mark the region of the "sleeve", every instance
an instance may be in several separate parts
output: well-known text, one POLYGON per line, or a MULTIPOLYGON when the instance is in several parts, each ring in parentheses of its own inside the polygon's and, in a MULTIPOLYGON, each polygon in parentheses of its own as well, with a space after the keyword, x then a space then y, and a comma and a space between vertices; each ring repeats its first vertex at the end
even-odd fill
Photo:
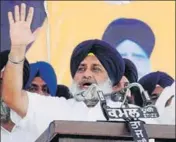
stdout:
MULTIPOLYGON (((66 101, 66 99, 64 98, 46 96, 42 96, 34 93, 27 92, 28 98, 28 108, 26 116, 19 121, 19 119, 18 118, 19 124, 20 126, 32 132, 34 136, 33 137, 37 139, 47 128, 52 121, 57 120, 72 120, 71 115, 71 108, 66 101)), ((17 116, 13 115, 11 117, 12 119, 16 119, 14 118, 17 116)))
POLYGON ((157 100, 155 104, 155 106, 156 106, 158 110, 160 115, 164 112, 165 106, 165 105, 167 101, 171 96, 175 96, 175 81, 172 85, 165 88, 157 100))

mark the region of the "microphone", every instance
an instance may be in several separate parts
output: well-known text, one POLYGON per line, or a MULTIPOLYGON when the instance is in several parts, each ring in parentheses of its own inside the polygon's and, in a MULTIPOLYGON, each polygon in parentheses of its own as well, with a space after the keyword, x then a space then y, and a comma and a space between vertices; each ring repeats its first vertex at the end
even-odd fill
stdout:
POLYGON ((72 98, 72 95, 67 86, 63 85, 57 85, 57 89, 56 96, 60 97, 64 97, 64 98, 68 99, 72 98))
POLYGON ((149 96, 147 91, 145 90, 144 89, 141 84, 137 83, 131 83, 125 88, 129 88, 130 89, 134 87, 137 87, 140 92, 141 97, 143 102, 143 107, 147 106, 152 104, 152 102, 149 96))
POLYGON ((127 96, 125 95, 127 95, 127 91, 131 90, 134 86, 135 87, 139 90, 140 93, 139 93, 142 99, 143 103, 143 107, 149 105, 153 104, 152 103, 152 102, 149 96, 147 91, 145 91, 143 87, 138 83, 131 83, 129 84, 124 88, 119 91, 108 94, 106 94, 104 95, 111 96, 111 99, 116 102, 123 102, 124 100, 124 103, 130 103, 131 101, 129 97, 127 96))
POLYGON ((97 104, 99 100, 97 94, 97 92, 98 88, 96 84, 92 84, 88 89, 80 92, 74 95, 74 98, 78 101, 84 101, 85 104, 89 107, 93 107, 97 104))
POLYGON ((101 109, 103 113, 103 114, 107 121, 109 120, 109 117, 106 110, 108 108, 106 100, 102 91, 98 90, 97 93, 100 103, 101 109))

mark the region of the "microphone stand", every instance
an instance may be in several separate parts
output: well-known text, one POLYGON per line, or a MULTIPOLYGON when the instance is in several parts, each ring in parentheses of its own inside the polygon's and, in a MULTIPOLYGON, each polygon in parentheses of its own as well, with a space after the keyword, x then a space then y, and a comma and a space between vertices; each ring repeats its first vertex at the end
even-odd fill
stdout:
MULTIPOLYGON (((146 131, 144 127, 144 122, 139 120, 138 118, 128 117, 127 118, 124 114, 123 117, 123 118, 125 121, 127 128, 131 133, 135 142, 140 142, 138 141, 145 142, 149 142, 149 139, 146 131)), ((136 87, 136 85, 139 89, 143 100, 144 106, 150 104, 150 99, 147 93, 148 92, 145 92, 142 86, 137 83, 133 83, 124 88, 126 89, 124 99, 120 108, 123 114, 124 112, 125 114, 123 107, 124 105, 129 108, 128 102, 126 101, 128 92, 129 92, 131 87, 136 87)), ((102 111, 107 121, 110 119, 108 114, 107 113, 106 109, 108 109, 107 103, 105 99, 104 95, 102 91, 97 91, 98 98, 99 98, 102 111)))

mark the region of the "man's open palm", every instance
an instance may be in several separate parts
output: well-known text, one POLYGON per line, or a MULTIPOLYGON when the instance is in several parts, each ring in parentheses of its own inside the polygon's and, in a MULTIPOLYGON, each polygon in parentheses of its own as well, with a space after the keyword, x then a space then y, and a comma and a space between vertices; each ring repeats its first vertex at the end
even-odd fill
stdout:
POLYGON ((33 34, 32 32, 30 26, 31 28, 31 24, 33 17, 34 10, 31 6, 27 15, 26 12, 26 6, 23 2, 23 4, 21 4, 21 11, 18 5, 15 6, 15 8, 14 19, 12 13, 13 12, 8 12, 8 16, 10 27, 10 31, 11 45, 14 46, 22 46, 20 45, 26 46, 30 43, 34 41, 37 35, 38 31, 37 29, 33 34))

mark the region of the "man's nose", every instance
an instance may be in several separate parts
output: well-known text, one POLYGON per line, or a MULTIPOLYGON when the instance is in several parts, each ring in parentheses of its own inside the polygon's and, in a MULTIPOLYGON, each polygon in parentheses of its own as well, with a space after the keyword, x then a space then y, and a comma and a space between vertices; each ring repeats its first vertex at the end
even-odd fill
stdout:
POLYGON ((38 89, 36 93, 41 95, 45 96, 45 93, 41 90, 43 89, 38 89))
POLYGON ((88 70, 85 71, 83 76, 90 79, 93 75, 92 71, 88 70))

